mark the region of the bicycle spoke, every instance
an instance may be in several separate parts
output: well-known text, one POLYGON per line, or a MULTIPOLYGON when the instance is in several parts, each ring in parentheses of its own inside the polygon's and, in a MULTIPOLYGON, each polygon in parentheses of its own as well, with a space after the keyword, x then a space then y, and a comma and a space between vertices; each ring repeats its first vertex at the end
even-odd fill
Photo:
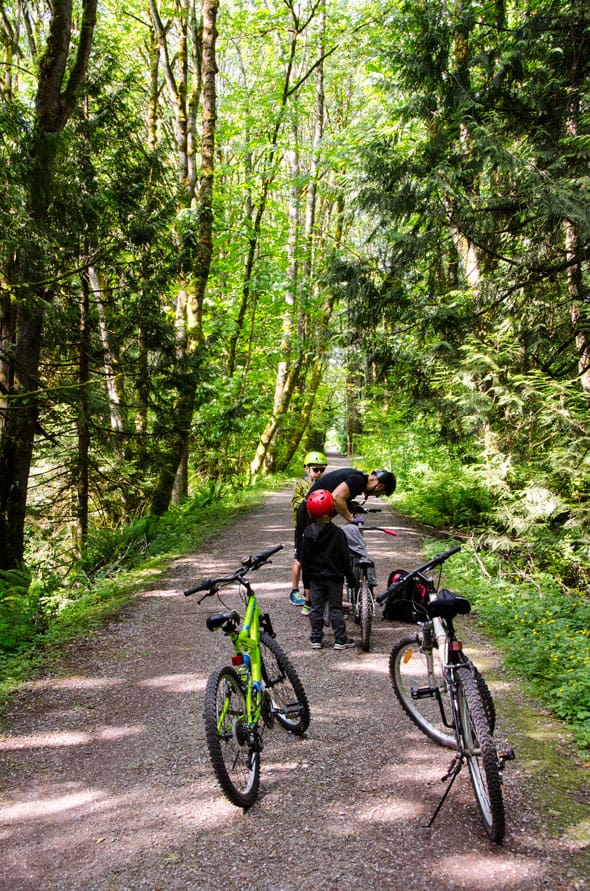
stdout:
POLYGON ((425 652, 422 646, 422 634, 418 633, 411 637, 401 640, 393 649, 390 657, 389 668, 392 685, 397 698, 405 712, 422 732, 439 745, 453 749, 456 745, 454 731, 452 726, 451 709, 447 686, 444 678, 438 650, 432 647, 425 652))
POLYGON ((226 666, 212 673, 207 684, 204 711, 207 744, 215 773, 221 788, 232 803, 245 808, 253 804, 258 794, 260 765, 260 752, 253 743, 257 736, 248 730, 244 695, 239 678, 234 669, 226 666))
POLYGON ((302 684, 292 664, 278 643, 265 632, 261 632, 260 638, 263 682, 265 694, 270 699, 271 715, 276 718, 283 728, 296 735, 302 735, 309 725, 310 713, 307 697, 302 684))

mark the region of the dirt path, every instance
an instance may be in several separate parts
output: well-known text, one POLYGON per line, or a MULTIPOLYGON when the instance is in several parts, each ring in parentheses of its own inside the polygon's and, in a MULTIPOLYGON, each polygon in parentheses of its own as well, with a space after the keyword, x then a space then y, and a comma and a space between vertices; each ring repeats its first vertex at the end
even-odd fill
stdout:
MULTIPOLYGON (((501 848, 484 838, 466 773, 460 776, 433 829, 423 828, 443 792, 440 778, 448 766, 449 753, 428 742, 409 722, 393 700, 387 670, 388 653, 402 629, 377 621, 372 653, 309 649, 307 620, 288 603, 291 558, 290 489, 270 496, 265 505, 210 541, 198 555, 177 561, 169 574, 95 637, 75 647, 54 675, 29 684, 13 701, 0 735, 0 887, 14 891, 114 891, 254 888, 258 891, 421 889, 467 889, 471 891, 519 891, 544 888, 561 891, 587 888, 588 862, 580 845, 553 834, 546 814, 536 812, 528 794, 526 766, 515 762, 506 769, 507 837, 501 848), (180 592, 197 578, 235 567, 243 555, 283 542, 286 549, 254 577, 261 602, 271 613, 278 638, 293 660, 308 692, 313 718, 306 739, 292 739, 277 729, 266 735, 259 801, 246 815, 229 804, 218 788, 207 756, 201 714, 206 675, 228 654, 225 640, 204 630, 208 607, 182 597, 180 592)), ((396 540, 377 532, 366 535, 381 583, 394 565, 409 566, 419 558, 420 535, 389 510, 380 517, 400 529, 396 540)), ((492 650, 481 644, 469 650, 488 677, 494 677, 495 662, 492 650)), ((499 717, 502 724, 502 694, 497 688, 499 717)))

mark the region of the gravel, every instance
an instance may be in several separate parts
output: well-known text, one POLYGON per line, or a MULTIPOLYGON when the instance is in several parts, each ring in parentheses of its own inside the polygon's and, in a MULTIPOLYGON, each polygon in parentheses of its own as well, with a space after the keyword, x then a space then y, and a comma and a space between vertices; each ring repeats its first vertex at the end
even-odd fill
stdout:
MULTIPOLYGON (((424 828, 445 789, 441 781, 451 754, 429 742, 406 718, 393 697, 388 676, 388 654, 405 628, 376 620, 371 653, 309 649, 307 619, 288 603, 292 549, 290 489, 269 495, 264 505, 209 541, 197 554, 179 560, 113 621, 91 637, 69 648, 53 672, 26 685, 11 701, 0 734, 0 887, 16 891, 78 891, 112 891, 255 888, 259 891, 381 889, 499 891, 549 888, 553 891, 577 891, 590 887, 587 842, 551 829, 551 820, 531 793, 532 765, 516 760, 505 770, 506 837, 502 847, 489 842, 483 832, 466 770, 461 773, 432 829, 424 828), (305 739, 292 738, 277 727, 265 735, 259 800, 246 814, 228 802, 217 784, 208 757, 201 714, 207 675, 226 660, 230 649, 221 634, 208 633, 203 622, 213 606, 182 597, 182 591, 199 578, 234 569, 242 557, 281 542, 286 548, 253 577, 263 608, 270 611, 278 639, 299 672, 310 701, 312 720, 305 739)), ((382 585, 392 567, 410 567, 420 561, 421 531, 387 508, 367 522, 397 527, 398 538, 367 531, 366 539, 382 585)), ((502 734, 502 691, 515 684, 502 675, 496 654, 466 619, 463 634, 469 652, 483 670, 495 694, 502 734)), ((238 605, 234 591, 223 598, 230 607, 238 605)))

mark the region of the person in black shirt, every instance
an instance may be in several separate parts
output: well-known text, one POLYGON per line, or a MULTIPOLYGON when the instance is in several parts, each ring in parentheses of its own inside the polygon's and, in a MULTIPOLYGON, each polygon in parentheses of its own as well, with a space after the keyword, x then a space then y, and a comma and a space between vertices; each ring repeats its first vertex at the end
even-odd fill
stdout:
MULTIPOLYGON (((355 517, 350 510, 349 502, 361 494, 378 497, 383 494, 390 495, 395 491, 396 483, 395 476, 391 471, 383 469, 376 470, 369 474, 351 467, 346 467, 327 472, 311 486, 307 497, 319 489, 328 491, 333 495, 335 511, 348 522, 361 522, 364 518, 362 514, 355 517)), ((307 499, 302 502, 297 512, 295 535, 295 544, 296 556, 301 562, 301 545, 303 533, 310 520, 306 505, 307 499)), ((304 585, 306 603, 302 606, 302 613, 307 616, 312 608, 309 599, 309 592, 304 585)))
POLYGON ((317 489, 307 497, 307 510, 310 522, 303 531, 301 552, 302 558, 302 574, 305 588, 311 591, 311 609, 309 615, 311 628, 310 641, 312 648, 320 649, 322 645, 325 604, 329 604, 331 625, 334 633, 334 650, 342 650, 354 647, 355 643, 348 635, 342 608, 342 595, 344 578, 354 585, 354 576, 346 537, 342 529, 330 521, 335 512, 334 499, 330 492, 322 489, 317 489))

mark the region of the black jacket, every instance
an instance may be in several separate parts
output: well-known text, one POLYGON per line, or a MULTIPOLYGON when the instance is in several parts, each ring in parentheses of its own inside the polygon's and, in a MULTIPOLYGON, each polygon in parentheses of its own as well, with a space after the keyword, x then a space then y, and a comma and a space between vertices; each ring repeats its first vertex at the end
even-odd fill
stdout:
POLYGON ((332 523, 324 523, 312 522, 304 529, 302 541, 302 576, 304 587, 309 588, 309 580, 313 578, 328 579, 336 581, 346 578, 353 587, 355 583, 347 540, 344 532, 340 527, 332 523))

